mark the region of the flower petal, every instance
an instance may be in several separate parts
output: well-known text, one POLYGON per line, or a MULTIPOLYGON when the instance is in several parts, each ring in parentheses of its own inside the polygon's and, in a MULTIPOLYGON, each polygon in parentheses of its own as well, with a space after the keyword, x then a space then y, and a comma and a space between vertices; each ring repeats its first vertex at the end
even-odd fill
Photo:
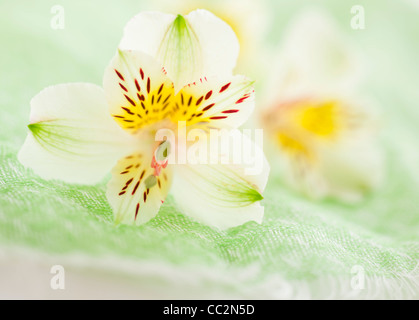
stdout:
POLYGON ((140 13, 132 18, 126 25, 124 29, 124 33, 118 48, 122 50, 134 50, 143 52, 157 59, 160 46, 169 28, 173 23, 176 17, 175 15, 162 13, 163 12, 146 11, 140 13))
POLYGON ((270 23, 271 15, 269 15, 269 8, 265 0, 214 0, 210 1, 204 0, 192 0, 182 1, 160 0, 157 2, 153 2, 150 7, 164 12, 176 14, 185 14, 189 13, 197 8, 205 8, 230 26, 237 36, 240 46, 240 51, 237 68, 246 74, 263 71, 259 66, 267 59, 255 59, 255 57, 260 55, 263 42, 270 23))
POLYGON ((292 87, 296 85, 300 86, 304 85, 310 87, 317 92, 320 90, 347 90, 355 86, 360 80, 366 66, 363 63, 359 53, 351 46, 349 40, 344 37, 339 31, 338 27, 331 17, 322 11, 314 10, 309 10, 296 17, 285 34, 281 52, 283 56, 277 59, 285 61, 283 67, 288 67, 294 77, 298 83, 290 86, 292 87))
POLYGON ((353 143, 329 146, 324 145, 312 151, 316 161, 312 161, 306 157, 296 155, 292 157, 283 153, 276 159, 275 166, 283 178, 285 183, 295 190, 303 193, 309 197, 315 199, 334 198, 347 203, 355 203, 361 201, 372 190, 376 189, 382 184, 383 178, 383 156, 378 147, 370 142, 353 143))
POLYGON ((361 201, 366 194, 372 190, 376 189, 382 184, 383 178, 383 156, 376 143, 365 137, 362 141, 349 141, 336 146, 332 149, 328 147, 318 151, 320 156, 318 170, 325 181, 323 184, 325 188, 323 196, 332 196, 349 203, 361 201))
POLYGON ((123 38, 120 44, 121 49, 135 50, 142 51, 156 58, 166 69, 170 78, 174 81, 177 91, 184 86, 205 76, 216 75, 231 75, 239 53, 239 46, 237 38, 230 26, 206 10, 196 10, 184 17, 180 15, 176 16, 154 12, 144 12, 134 17, 126 26, 123 38))
MULTIPOLYGON (((219 162, 211 164, 215 157, 211 156, 211 163, 205 164, 186 164, 177 166, 172 190, 172 194, 180 208, 188 215, 203 223, 219 228, 224 229, 240 225, 248 221, 262 222, 264 209, 259 202, 263 199, 262 194, 267 182, 269 171, 269 166, 261 149, 247 137, 235 129, 229 137, 231 143, 242 146, 243 158, 238 161, 233 160, 238 151, 232 147, 228 149, 228 156, 221 149, 217 155, 219 162), (253 157, 246 156, 250 149, 253 153, 253 157), (237 138, 242 140, 237 144, 237 138)), ((218 145, 222 145, 219 140, 218 145)))
POLYGON ((215 128, 236 128, 243 124, 249 117, 254 108, 254 90, 252 86, 253 82, 242 76, 235 76, 222 79, 217 77, 205 78, 183 88, 176 96, 176 111, 172 117, 173 121, 185 121, 188 126, 197 124, 215 128))
POLYGON ((171 104, 174 94, 173 84, 167 76, 161 66, 151 57, 141 52, 135 51, 119 51, 107 68, 104 77, 104 87, 107 100, 110 106, 110 112, 119 125, 124 129, 133 133, 144 127, 152 124, 164 118, 168 117, 173 106, 171 104))
POLYGON ((130 151, 131 137, 121 130, 109 115, 108 108, 102 88, 92 84, 74 83, 48 87, 35 96, 31 102, 30 131, 25 142, 18 155, 19 160, 24 166, 32 168, 37 174, 46 179, 59 179, 73 183, 93 184, 99 182, 115 163, 118 158, 130 151))
POLYGON ((197 37, 202 50, 203 68, 201 74, 208 76, 218 75, 219 76, 230 75, 236 64, 237 58, 239 54, 239 45, 238 40, 234 32, 230 26, 210 12, 206 10, 199 9, 192 12, 187 15, 186 18, 197 37))
POLYGON ((119 160, 117 164, 112 171, 112 177, 108 184, 107 195, 108 200, 113 209, 116 223, 131 224, 139 225, 147 222, 155 216, 166 197, 169 190, 172 179, 172 169, 169 167, 163 169, 160 175, 156 177, 153 175, 155 170, 151 167, 152 155, 151 151, 134 153, 119 160))

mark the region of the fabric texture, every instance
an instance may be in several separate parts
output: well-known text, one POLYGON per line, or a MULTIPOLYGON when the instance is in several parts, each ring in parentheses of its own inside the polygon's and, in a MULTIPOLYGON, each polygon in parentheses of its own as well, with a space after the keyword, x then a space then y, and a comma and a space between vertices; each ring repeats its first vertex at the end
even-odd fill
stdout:
MULTIPOLYGON (((115 51, 125 23, 144 7, 131 0, 125 5, 77 2, 63 1, 66 16, 65 29, 55 30, 50 27, 52 1, 44 1, 35 7, 28 1, 0 3, 0 12, 9 12, 0 21, 0 35, 3 45, 0 62, 0 250, 0 265, 3 269, 14 255, 29 252, 31 257, 52 257, 61 264, 96 270, 109 270, 118 277, 145 279, 162 290, 152 297, 183 298, 207 298, 209 290, 220 293, 217 297, 254 298, 419 298, 419 208, 417 204, 419 192, 419 152, 417 140, 419 136, 418 92, 411 84, 417 83, 418 65, 410 66, 419 53, 418 44, 406 53, 403 44, 410 43, 419 32, 414 23, 419 12, 405 5, 390 5, 380 18, 372 18, 369 23, 385 27, 386 15, 394 17, 394 12, 402 13, 403 20, 398 20, 400 34, 389 34, 393 41, 375 38, 376 44, 368 44, 378 31, 366 29, 360 37, 370 54, 376 46, 391 43, 393 50, 377 57, 373 67, 376 72, 365 88, 379 100, 384 120, 380 144, 386 155, 386 180, 384 185, 357 205, 347 205, 331 200, 314 202, 288 190, 273 169, 264 196, 265 216, 262 225, 252 222, 223 232, 195 222, 179 210, 170 195, 157 216, 143 226, 114 226, 112 212, 105 195, 107 178, 95 186, 83 186, 43 180, 18 162, 17 154, 26 136, 30 99, 46 86, 66 82, 92 82, 100 85, 103 71, 115 51), (351 284, 359 266, 365 273, 365 289, 355 290, 351 284)), ((297 8, 284 4, 284 12, 293 12, 297 8)), ((330 4, 332 10, 337 10, 337 5, 330 4)), ((387 34, 379 27, 379 34, 387 34)), ((276 1, 273 7, 280 9, 276 1)), ((372 3, 367 9, 375 9, 372 3)))

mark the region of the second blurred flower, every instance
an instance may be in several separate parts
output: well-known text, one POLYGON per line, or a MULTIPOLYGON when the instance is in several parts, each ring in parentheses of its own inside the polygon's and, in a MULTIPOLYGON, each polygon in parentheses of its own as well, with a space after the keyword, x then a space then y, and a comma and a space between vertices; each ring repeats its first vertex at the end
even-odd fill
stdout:
POLYGON ((275 60, 279 63, 273 70, 273 74, 268 91, 273 93, 264 104, 270 107, 263 111, 262 123, 269 133, 273 151, 271 166, 277 169, 286 183, 293 188, 313 198, 333 197, 346 202, 360 201, 367 192, 379 186, 382 180, 383 159, 376 135, 377 126, 371 102, 357 94, 356 86, 362 78, 363 66, 359 55, 344 39, 328 16, 316 11, 309 11, 296 19, 286 34, 278 55, 275 60))

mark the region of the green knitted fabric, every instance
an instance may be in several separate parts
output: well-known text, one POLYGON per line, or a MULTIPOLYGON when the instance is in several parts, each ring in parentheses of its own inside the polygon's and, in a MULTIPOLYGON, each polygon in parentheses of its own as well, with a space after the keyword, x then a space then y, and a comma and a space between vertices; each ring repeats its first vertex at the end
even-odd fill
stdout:
MULTIPOLYGON (((419 12, 405 5, 389 5, 378 16, 374 2, 367 6, 367 29, 358 35, 345 24, 345 29, 374 55, 373 75, 364 90, 377 99, 382 107, 383 131, 380 142, 386 156, 386 181, 382 188, 369 195, 362 203, 349 206, 330 200, 313 202, 287 189, 273 169, 264 197, 265 215, 263 224, 249 223, 223 232, 195 222, 180 212, 170 195, 155 218, 143 226, 114 226, 111 208, 105 199, 106 179, 97 186, 82 186, 43 180, 17 162, 17 154, 26 136, 30 99, 45 86, 68 82, 91 82, 100 84, 104 68, 114 53, 125 23, 144 7, 137 1, 103 3, 99 1, 60 1, 65 10, 65 29, 53 30, 50 26, 50 9, 57 1, 45 1, 35 4, 29 1, 0 2, 0 37, 2 45, 0 65, 0 247, 6 252, 23 250, 65 258, 69 261, 74 254, 99 262, 93 268, 101 268, 100 261, 110 259, 121 262, 121 268, 113 267, 116 274, 123 276, 126 271, 122 266, 124 260, 138 266, 147 263, 167 266, 168 270, 186 270, 191 278, 203 278, 196 290, 204 292, 210 284, 222 287, 234 297, 269 298, 295 296, 305 287, 308 297, 325 297, 338 287, 351 291, 351 268, 361 265, 368 280, 364 291, 355 297, 371 297, 373 290, 382 290, 376 296, 418 298, 419 224, 419 155, 418 140, 419 136, 418 81, 419 67, 416 61, 419 55, 417 19, 419 12), (269 285, 276 281, 293 285, 293 294, 277 295, 269 285), (398 25, 397 31, 385 21, 393 16, 392 25, 398 25), (243 286, 254 292, 244 294, 243 286), (223 275, 231 278, 223 283, 223 275), (202 273, 203 268, 213 272, 202 273)), ((293 14, 306 2, 290 5, 275 1, 274 8, 281 14, 269 37, 270 44, 280 41, 280 32, 275 32, 287 21, 284 13, 293 14)), ((350 3, 345 10, 329 1, 329 9, 346 22, 350 16, 350 3)), ((333 294, 337 297, 350 296, 350 291, 333 294)), ((170 272, 159 277, 172 277, 170 272)), ((256 79, 261 87, 264 79, 256 79)), ((143 277, 139 270, 134 276, 143 277)), ((7 261, 7 253, 2 262, 7 261)))

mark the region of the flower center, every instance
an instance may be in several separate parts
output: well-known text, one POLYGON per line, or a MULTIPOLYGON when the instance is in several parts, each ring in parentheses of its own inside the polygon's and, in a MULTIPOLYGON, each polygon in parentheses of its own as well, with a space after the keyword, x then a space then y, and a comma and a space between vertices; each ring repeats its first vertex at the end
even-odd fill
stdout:
POLYGON ((302 142, 295 138, 285 132, 279 132, 277 137, 279 143, 283 149, 291 153, 302 153, 306 155, 310 154, 309 153, 307 146, 305 146, 302 142))
POLYGON ((330 99, 319 100, 309 98, 285 103, 269 113, 265 120, 267 125, 273 133, 275 138, 281 149, 292 155, 297 155, 305 157, 307 159, 313 159, 314 153, 313 148, 316 143, 331 142, 336 141, 342 130, 345 130, 345 113, 342 113, 341 102, 336 100, 330 99))

